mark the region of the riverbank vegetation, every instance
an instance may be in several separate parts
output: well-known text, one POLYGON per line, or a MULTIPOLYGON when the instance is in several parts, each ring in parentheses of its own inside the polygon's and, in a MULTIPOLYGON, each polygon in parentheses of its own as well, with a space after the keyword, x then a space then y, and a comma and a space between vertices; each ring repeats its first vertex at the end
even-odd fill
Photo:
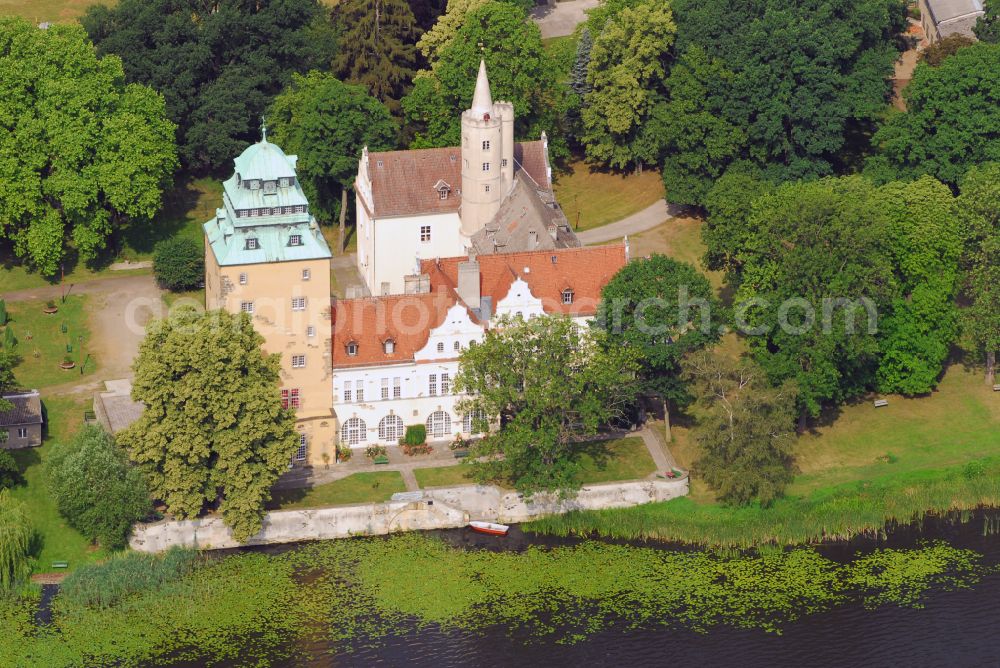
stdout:
POLYGON ((341 540, 309 545, 278 554, 249 553, 201 559, 192 567, 185 555, 134 558, 135 565, 151 561, 164 577, 144 577, 145 585, 107 597, 80 585, 88 577, 102 578, 118 567, 79 574, 52 603, 52 625, 35 627, 36 597, 0 602, 0 664, 7 666, 138 665, 163 661, 204 663, 228 660, 243 665, 271 665, 301 661, 303 648, 329 645, 343 652, 419 629, 469 633, 498 627, 524 642, 542 640, 572 643, 622 623, 628 628, 668 627, 705 631, 719 624, 775 632, 798 618, 847 604, 918 606, 939 590, 974 586, 991 568, 974 552, 935 542, 913 550, 878 550, 841 565, 811 550, 773 551, 763 555, 722 555, 590 542, 555 548, 530 547, 522 552, 465 551, 428 536, 409 534, 382 539, 341 540))

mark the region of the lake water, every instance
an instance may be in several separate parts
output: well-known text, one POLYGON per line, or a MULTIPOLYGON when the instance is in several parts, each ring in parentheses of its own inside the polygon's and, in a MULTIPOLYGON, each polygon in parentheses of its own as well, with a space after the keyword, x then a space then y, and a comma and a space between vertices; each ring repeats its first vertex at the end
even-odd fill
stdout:
MULTIPOLYGON (((424 628, 377 640, 373 648, 365 648, 368 638, 354 638, 350 648, 322 642, 301 648, 309 658, 293 665, 324 666, 474 666, 478 667, 543 666, 741 666, 1000 666, 1000 574, 992 573, 971 590, 931 591, 921 609, 886 606, 870 611, 857 602, 808 616, 785 626, 781 635, 716 625, 705 634, 662 627, 634 630, 613 627, 572 645, 521 637, 503 627, 481 632, 438 632, 424 628)), ((881 547, 910 548, 927 539, 943 539, 955 546, 981 552, 987 565, 1000 564, 1000 535, 983 536, 983 514, 964 524, 938 519, 926 519, 920 526, 900 527, 883 540, 860 540, 818 548, 824 556, 842 562, 858 552, 881 547)), ((469 549, 518 550, 530 544, 558 545, 574 541, 524 535, 515 530, 509 538, 484 537, 466 530, 431 532, 446 542, 469 549)))

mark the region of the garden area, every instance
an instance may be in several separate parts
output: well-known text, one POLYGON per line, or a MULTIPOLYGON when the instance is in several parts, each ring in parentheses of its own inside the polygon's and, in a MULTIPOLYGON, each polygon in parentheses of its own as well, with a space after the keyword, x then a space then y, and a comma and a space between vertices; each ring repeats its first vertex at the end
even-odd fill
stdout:
POLYGON ((664 197, 664 187, 659 172, 654 169, 646 169, 641 173, 620 174, 596 168, 582 161, 575 161, 567 165, 565 169, 554 174, 554 189, 556 197, 565 214, 570 225, 574 230, 583 231, 611 223, 643 210, 664 197))
POLYGON ((77 380, 94 374, 98 368, 98 362, 88 354, 91 334, 87 324, 87 295, 69 295, 64 300, 18 302, 6 304, 8 321, 5 327, 0 327, 0 340, 9 341, 6 337, 13 336, 16 341, 14 349, 19 359, 14 371, 18 381, 26 389, 40 389, 77 380))
POLYGON ((378 472, 359 472, 342 479, 308 488, 296 489, 278 489, 273 492, 271 502, 266 506, 270 510, 290 510, 362 503, 378 503, 388 501, 394 493, 405 491, 405 486, 399 471, 380 471, 378 472))

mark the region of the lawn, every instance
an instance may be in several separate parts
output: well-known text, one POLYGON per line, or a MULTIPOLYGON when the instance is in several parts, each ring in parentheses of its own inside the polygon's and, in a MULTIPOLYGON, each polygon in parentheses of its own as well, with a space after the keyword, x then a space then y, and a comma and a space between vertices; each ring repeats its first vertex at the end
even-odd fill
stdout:
POLYGON ((42 388, 78 380, 82 377, 80 372, 81 350, 80 337, 82 337, 82 353, 85 360, 82 376, 92 376, 96 371, 99 363, 92 357, 87 357, 90 332, 87 323, 87 295, 69 295, 64 302, 56 298, 55 303, 59 309, 57 313, 50 315, 43 313, 46 301, 13 302, 7 305, 10 320, 7 327, 12 328, 18 341, 16 351, 21 360, 14 370, 18 382, 26 388, 42 388), (59 365, 68 354, 76 364, 76 368, 64 371, 59 365), (61 331, 64 324, 67 332, 61 331), (67 346, 73 349, 67 353, 67 346))
POLYGON ((376 472, 356 473, 336 481, 305 489, 284 489, 275 491, 272 500, 268 505, 269 510, 285 510, 311 508, 362 503, 387 502, 394 493, 405 491, 405 485, 399 472, 394 471, 376 472))
POLYGON ((659 253, 693 265, 706 275, 714 288, 719 292, 723 289, 724 272, 708 271, 703 264, 702 259, 706 249, 701 237, 701 227, 703 222, 700 218, 688 217, 676 217, 668 220, 656 227, 645 232, 629 237, 631 257, 642 257, 652 254, 659 253))
POLYGON ((414 474, 418 483, 421 488, 446 487, 458 486, 476 483, 470 476, 471 471, 467 465, 458 464, 450 466, 414 469, 414 474))
POLYGON ((71 21, 82 15, 89 6, 95 4, 103 4, 111 6, 115 5, 117 0, 0 0, 0 15, 17 15, 38 23, 45 21, 54 22, 66 22, 71 21))
POLYGON ((648 207, 664 197, 664 188, 658 171, 648 168, 640 174, 623 175, 595 169, 581 161, 571 163, 565 172, 556 173, 554 187, 556 197, 573 229, 586 230, 615 222, 648 207))
POLYGON ((573 66, 575 64, 579 38, 576 34, 550 38, 542 40, 543 48, 556 64, 556 66, 562 80, 568 80, 573 66))
POLYGON ((54 502, 49 496, 44 477, 44 462, 56 442, 67 438, 81 426, 83 419, 82 411, 92 405, 89 397, 64 397, 46 398, 42 395, 47 421, 45 438, 42 447, 11 451, 22 470, 26 483, 12 489, 12 497, 27 504, 31 521, 39 539, 39 550, 34 568, 35 573, 51 571, 52 561, 68 561, 71 569, 85 563, 97 560, 106 555, 105 551, 94 546, 74 529, 59 515, 54 502))
POLYGON ((577 479, 583 484, 630 480, 644 478, 655 471, 656 467, 641 437, 627 437, 610 441, 602 441, 589 444, 587 453, 582 456, 580 463, 581 468, 577 479))

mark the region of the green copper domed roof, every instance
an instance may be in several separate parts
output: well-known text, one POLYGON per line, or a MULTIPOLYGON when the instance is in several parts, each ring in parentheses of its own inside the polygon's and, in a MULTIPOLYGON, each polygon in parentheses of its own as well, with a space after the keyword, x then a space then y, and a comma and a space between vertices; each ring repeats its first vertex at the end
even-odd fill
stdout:
POLYGON ((259 142, 251 145, 234 161, 236 170, 242 180, 259 179, 263 181, 268 180, 276 180, 283 177, 294 177, 297 156, 288 156, 276 145, 269 142, 265 138, 259 142))

